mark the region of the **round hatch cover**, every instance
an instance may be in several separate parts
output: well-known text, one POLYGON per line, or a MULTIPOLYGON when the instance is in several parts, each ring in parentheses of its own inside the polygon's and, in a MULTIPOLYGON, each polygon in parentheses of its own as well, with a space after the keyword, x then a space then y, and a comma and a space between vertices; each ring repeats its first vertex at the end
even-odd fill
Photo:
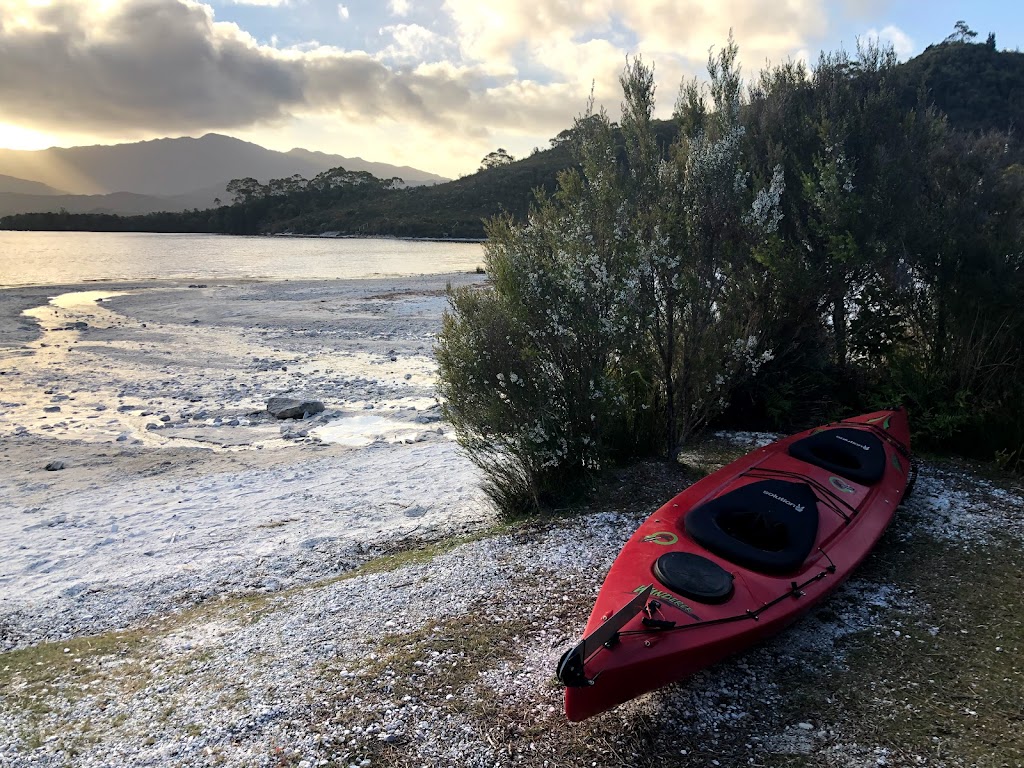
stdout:
POLYGON ((670 589, 684 596, 703 603, 716 604, 723 603, 731 597, 733 590, 733 575, 708 558, 693 553, 671 552, 663 555, 654 563, 653 572, 658 581, 670 589))

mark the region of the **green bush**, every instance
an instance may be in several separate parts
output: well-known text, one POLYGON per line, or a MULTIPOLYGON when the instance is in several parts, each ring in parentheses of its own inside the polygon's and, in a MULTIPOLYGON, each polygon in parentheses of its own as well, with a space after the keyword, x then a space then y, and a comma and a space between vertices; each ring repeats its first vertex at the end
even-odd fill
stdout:
POLYGON ((605 113, 589 110, 576 124, 573 134, 579 169, 564 170, 552 197, 540 193, 525 225, 503 216, 488 223, 486 253, 487 287, 453 290, 438 345, 439 391, 462 446, 485 473, 488 493, 505 514, 518 514, 560 503, 578 493, 609 460, 656 450, 673 451, 724 407, 732 387, 771 356, 757 335, 757 313, 749 299, 764 271, 751 256, 751 248, 773 232, 781 186, 780 171, 756 194, 741 167, 740 88, 733 42, 709 63, 715 112, 711 117, 697 86, 691 83, 676 115, 684 129, 671 147, 661 146, 653 120, 653 72, 635 59, 621 77, 625 98, 620 143, 605 113))

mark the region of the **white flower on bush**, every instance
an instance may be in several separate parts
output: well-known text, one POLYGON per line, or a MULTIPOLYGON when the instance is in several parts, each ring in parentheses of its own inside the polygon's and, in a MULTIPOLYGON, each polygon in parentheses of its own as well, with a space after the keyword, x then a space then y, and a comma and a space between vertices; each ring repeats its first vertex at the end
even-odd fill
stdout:
POLYGON ((751 209, 744 217, 744 224, 751 225, 765 235, 775 232, 783 217, 780 206, 781 197, 785 187, 784 173, 781 165, 776 165, 769 186, 758 191, 752 204, 751 209))

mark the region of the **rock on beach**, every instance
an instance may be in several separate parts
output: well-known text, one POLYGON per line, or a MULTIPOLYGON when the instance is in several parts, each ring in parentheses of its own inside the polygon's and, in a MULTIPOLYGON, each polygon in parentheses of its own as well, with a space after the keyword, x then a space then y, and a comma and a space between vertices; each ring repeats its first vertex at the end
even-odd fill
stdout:
POLYGON ((270 397, 267 406, 268 412, 277 419, 297 419, 323 412, 325 408, 323 402, 314 399, 301 396, 285 395, 270 397))

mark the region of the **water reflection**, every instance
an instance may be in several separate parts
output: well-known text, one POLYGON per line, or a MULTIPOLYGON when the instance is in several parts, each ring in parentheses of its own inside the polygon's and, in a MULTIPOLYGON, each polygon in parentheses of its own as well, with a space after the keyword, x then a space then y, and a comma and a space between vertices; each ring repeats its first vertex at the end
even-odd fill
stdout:
POLYGON ((96 281, 156 279, 329 279, 470 272, 483 264, 483 249, 480 243, 415 241, 383 238, 316 238, 248 237, 190 234, 58 232, 24 232, 0 231, 0 286, 62 284, 96 281))

